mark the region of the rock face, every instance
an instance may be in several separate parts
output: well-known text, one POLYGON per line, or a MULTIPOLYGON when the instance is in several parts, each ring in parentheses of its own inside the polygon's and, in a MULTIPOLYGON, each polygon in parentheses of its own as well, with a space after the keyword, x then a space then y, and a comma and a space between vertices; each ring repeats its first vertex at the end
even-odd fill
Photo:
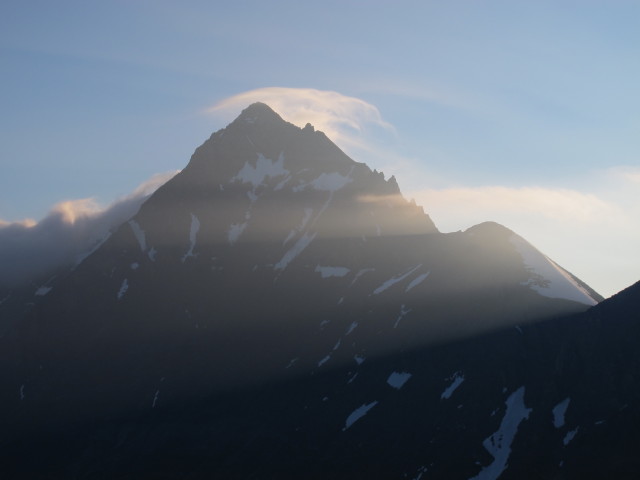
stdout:
MULTIPOLYGON (((584 319, 539 321, 585 310, 602 298, 505 227, 490 222, 453 234, 440 233, 423 209, 404 199, 395 180, 350 159, 321 132, 288 124, 265 104, 254 104, 197 149, 186 168, 155 192, 132 217, 69 274, 56 280, 26 311, 15 304, 3 314, 0 353, 3 387, 0 391, 3 449, 17 477, 25 471, 37 476, 39 466, 21 464, 35 435, 46 447, 41 457, 43 470, 83 476, 96 469, 108 476, 126 470, 180 477, 180 471, 229 478, 337 477, 420 478, 496 478, 502 471, 521 473, 534 464, 526 449, 539 448, 551 457, 540 464, 540 472, 552 472, 565 455, 545 442, 562 434, 568 443, 586 431, 563 430, 579 402, 558 383, 566 376, 565 352, 587 341, 572 338, 573 329, 584 328, 584 319)), ((607 302, 588 312, 605 311, 607 302)), ((584 335, 600 335, 599 326, 584 335)))

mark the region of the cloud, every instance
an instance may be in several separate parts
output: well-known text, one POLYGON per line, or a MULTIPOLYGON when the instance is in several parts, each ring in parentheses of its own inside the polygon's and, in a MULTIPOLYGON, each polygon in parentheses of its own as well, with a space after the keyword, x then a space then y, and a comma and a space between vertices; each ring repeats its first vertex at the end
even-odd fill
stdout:
POLYGON ((394 147, 397 143, 398 137, 394 126, 384 120, 378 108, 362 99, 348 96, 336 92, 305 88, 265 87, 241 93, 225 99, 206 109, 206 113, 219 116, 226 121, 231 121, 245 108, 252 103, 260 101, 267 104, 286 120, 300 127, 310 122, 317 130, 322 131, 347 154, 357 161, 366 163, 370 167, 384 172, 387 176, 394 175, 401 177, 403 172, 411 170, 416 164, 416 160, 399 155, 394 147))
POLYGON ((422 82, 418 84, 409 82, 404 79, 400 79, 392 77, 382 78, 378 78, 380 77, 363 82, 360 86, 360 90, 368 92, 379 93, 396 97, 402 97, 458 110, 469 111, 484 109, 489 107, 488 102, 477 97, 477 94, 472 95, 468 92, 464 91, 459 88, 454 88, 450 85, 437 84, 435 83, 426 84, 422 82))
POLYGON ((241 93, 228 98, 207 109, 208 113, 222 114, 233 118, 244 108, 250 104, 259 101, 267 104, 289 122, 302 127, 307 123, 311 123, 317 129, 322 131, 342 148, 367 148, 368 142, 366 135, 371 128, 380 128, 389 132, 394 132, 393 127, 384 120, 376 107, 358 98, 343 95, 336 92, 305 88, 267 87, 241 93))
POLYGON ((55 205, 45 217, 37 223, 32 220, 13 222, 0 221, 0 286, 15 286, 25 284, 31 281, 44 282, 45 277, 61 267, 73 264, 80 256, 88 251, 113 228, 125 221, 136 213, 141 205, 152 192, 178 172, 174 171, 155 175, 140 185, 131 193, 118 199, 106 207, 102 207, 90 198, 63 201, 55 205))
POLYGON ((415 199, 433 212, 442 212, 451 218, 483 221, 481 217, 490 214, 501 216, 525 215, 530 219, 535 217, 577 224, 593 224, 604 221, 619 221, 625 213, 617 206, 600 198, 594 194, 580 192, 575 190, 538 187, 527 187, 513 188, 502 186, 484 186, 472 188, 467 187, 438 189, 428 189, 410 193, 415 199))

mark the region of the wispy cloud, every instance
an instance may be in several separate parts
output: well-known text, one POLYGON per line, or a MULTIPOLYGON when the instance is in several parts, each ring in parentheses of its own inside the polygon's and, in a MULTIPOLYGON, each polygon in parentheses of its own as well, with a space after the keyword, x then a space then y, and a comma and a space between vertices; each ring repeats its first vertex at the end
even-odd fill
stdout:
POLYGON ((538 187, 527 187, 513 188, 502 186, 484 186, 480 187, 463 187, 439 189, 426 189, 421 191, 411 192, 411 196, 434 212, 442 211, 446 217, 459 219, 479 219, 487 214, 512 215, 527 215, 530 219, 534 217, 545 218, 575 224, 593 224, 604 221, 619 221, 624 214, 620 207, 605 200, 592 193, 584 193, 576 190, 538 187))
POLYGON ((207 109, 209 113, 223 114, 229 119, 235 117, 239 111, 255 101, 265 102, 286 120, 301 127, 310 122, 317 129, 322 131, 337 144, 344 148, 356 147, 361 149, 367 147, 368 142, 366 138, 367 132, 372 128, 380 128, 393 133, 393 127, 384 120, 376 107, 361 99, 344 95, 333 91, 326 91, 308 88, 267 87, 241 93, 228 98, 207 109))
POLYGON ((241 93, 225 99, 206 109, 205 113, 219 115, 226 121, 232 120, 240 111, 251 103, 259 101, 267 104, 286 120, 301 127, 310 122, 317 130, 323 131, 329 138, 354 159, 382 171, 389 176, 408 170, 416 165, 416 161, 398 154, 391 146, 397 143, 398 137, 394 126, 385 120, 378 108, 362 99, 341 94, 337 92, 305 88, 265 87, 241 93))
POLYGON ((483 109, 487 107, 487 100, 479 98, 477 93, 473 95, 468 92, 450 85, 438 84, 434 82, 428 83, 413 83, 409 82, 405 79, 400 79, 392 77, 369 80, 360 85, 360 90, 369 93, 378 93, 398 97, 402 97, 458 110, 467 110, 469 111, 483 109))
POLYGON ((108 232, 135 214, 144 200, 160 186, 175 175, 175 171, 155 175, 140 185, 131 193, 118 199, 106 207, 99 206, 92 198, 69 200, 56 204, 45 218, 37 222, 30 220, 15 222, 0 221, 0 285, 18 285, 30 281, 42 280, 42 276, 61 266, 72 264, 77 257, 87 251, 108 232))

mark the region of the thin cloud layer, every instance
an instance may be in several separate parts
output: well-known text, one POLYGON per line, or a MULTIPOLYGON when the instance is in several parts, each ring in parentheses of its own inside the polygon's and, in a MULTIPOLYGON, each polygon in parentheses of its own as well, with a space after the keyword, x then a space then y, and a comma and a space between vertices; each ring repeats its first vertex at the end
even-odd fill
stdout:
POLYGON ((384 120, 378 108, 362 99, 343 95, 338 92, 304 88, 267 87, 241 93, 223 100, 206 110, 207 113, 219 116, 226 121, 231 121, 245 108, 252 103, 260 101, 267 104, 287 121, 302 128, 307 122, 326 134, 329 138, 354 159, 382 171, 387 175, 401 175, 411 169, 411 165, 415 165, 415 160, 398 155, 393 146, 397 140, 397 133, 394 126, 384 120))
POLYGON ((57 204, 52 208, 47 216, 38 222, 31 220, 9 223, 0 219, 0 286, 17 286, 33 281, 42 282, 46 280, 45 276, 66 265, 71 265, 82 255, 87 252, 113 228, 125 221, 137 212, 141 204, 160 186, 175 175, 176 171, 155 175, 136 188, 132 193, 121 198, 106 207, 101 207, 92 198, 63 201, 57 204))
POLYGON ((485 186, 472 188, 429 189, 412 193, 419 203, 427 205, 430 211, 446 213, 442 215, 459 221, 463 218, 481 220, 482 216, 499 212, 500 216, 510 215, 526 215, 530 218, 536 217, 577 224, 593 224, 607 220, 621 220, 624 213, 619 207, 592 194, 573 190, 536 187, 511 188, 502 186, 485 186))
POLYGON ((244 108, 250 104, 259 101, 267 104, 287 121, 299 126, 303 126, 307 123, 311 123, 317 129, 322 131, 337 144, 344 148, 365 148, 368 143, 363 136, 369 128, 376 127, 393 132, 393 127, 382 119, 381 115, 376 107, 358 98, 346 96, 336 92, 305 88, 266 87, 245 92, 228 98, 207 109, 207 112, 235 116, 244 108))

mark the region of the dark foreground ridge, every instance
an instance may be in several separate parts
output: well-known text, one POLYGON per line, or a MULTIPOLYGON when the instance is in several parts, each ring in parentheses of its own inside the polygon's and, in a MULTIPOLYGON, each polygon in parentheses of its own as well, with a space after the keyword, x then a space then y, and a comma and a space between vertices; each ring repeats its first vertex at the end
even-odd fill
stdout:
POLYGON ((287 123, 265 104, 254 104, 198 148, 183 171, 155 192, 130 220, 117 227, 91 255, 36 296, 18 293, 0 307, 0 422, 0 457, 4 478, 553 478, 578 478, 591 475, 634 479, 638 473, 638 359, 640 285, 592 307, 602 298, 507 228, 490 222, 453 234, 440 233, 422 208, 403 198, 396 181, 349 158, 321 132, 287 123))

